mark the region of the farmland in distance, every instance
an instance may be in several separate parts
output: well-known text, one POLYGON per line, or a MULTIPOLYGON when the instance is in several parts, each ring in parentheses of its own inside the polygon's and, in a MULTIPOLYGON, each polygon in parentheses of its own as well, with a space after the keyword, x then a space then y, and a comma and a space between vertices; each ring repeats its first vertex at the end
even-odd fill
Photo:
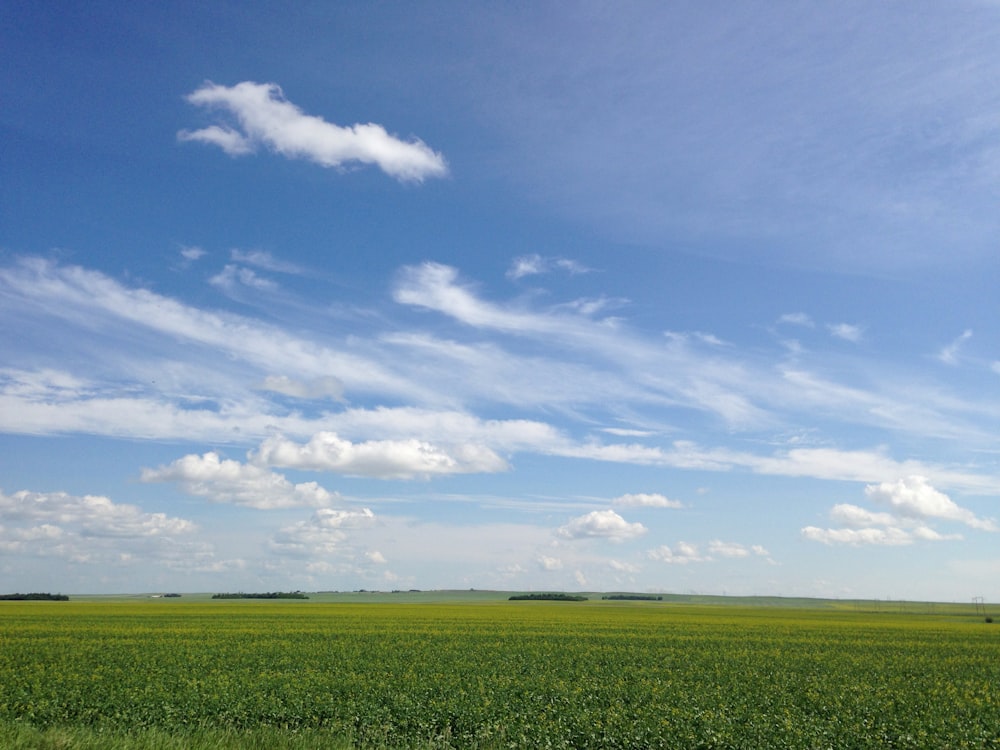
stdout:
POLYGON ((848 603, 768 602, 663 601, 509 602, 503 597, 461 592, 453 594, 313 595, 308 601, 160 599, 0 602, 0 746, 9 747, 537 748, 1000 748, 1000 627, 964 607, 848 603))

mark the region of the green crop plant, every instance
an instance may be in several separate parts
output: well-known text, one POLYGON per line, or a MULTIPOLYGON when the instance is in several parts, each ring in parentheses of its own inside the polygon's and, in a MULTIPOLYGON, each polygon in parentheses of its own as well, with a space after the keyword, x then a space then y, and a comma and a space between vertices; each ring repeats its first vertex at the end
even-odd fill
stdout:
POLYGON ((1000 748, 1000 632, 977 617, 849 611, 679 605, 660 601, 514 602, 186 601, 5 603, 0 608, 0 746, 14 747, 12 737, 75 737, 77 744, 20 744, 24 747, 248 747, 497 748, 1000 748))

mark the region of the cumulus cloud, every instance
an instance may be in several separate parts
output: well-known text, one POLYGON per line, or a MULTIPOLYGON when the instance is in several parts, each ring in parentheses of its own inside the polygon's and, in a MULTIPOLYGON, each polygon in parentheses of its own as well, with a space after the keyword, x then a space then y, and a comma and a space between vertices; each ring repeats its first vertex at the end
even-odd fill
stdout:
POLYGON ((115 565, 149 559, 168 566, 193 568, 211 558, 211 550, 193 538, 198 527, 191 521, 157 512, 149 513, 134 505, 115 502, 105 496, 93 495, 76 496, 63 492, 37 492, 22 490, 9 495, 0 490, 0 516, 5 522, 0 528, 0 556, 11 555, 21 559, 44 557, 60 559, 75 564, 101 563, 115 565))
POLYGON ((563 538, 572 539, 605 538, 615 542, 620 542, 638 537, 646 533, 647 529, 640 523, 630 523, 612 510, 594 511, 571 520, 565 525, 559 528, 556 533, 563 538))
POLYGON ((720 540, 712 540, 709 544, 709 554, 723 557, 736 558, 748 557, 752 552, 742 544, 730 542, 724 542, 720 540))
POLYGON ((948 496, 931 486, 925 477, 914 475, 896 481, 870 485, 865 488, 865 496, 876 505, 888 507, 888 511, 873 511, 851 504, 837 504, 830 511, 830 518, 835 523, 842 524, 839 528, 804 527, 801 531, 803 538, 827 544, 898 546, 911 544, 917 541, 939 541, 961 539, 960 534, 943 534, 927 524, 931 521, 954 521, 982 531, 997 531, 998 527, 993 520, 980 518, 970 511, 957 505, 948 496))
POLYGON ((709 542, 704 553, 698 545, 682 541, 673 546, 663 545, 647 552, 647 556, 651 559, 660 562, 685 565, 690 563, 711 562, 719 558, 740 559, 754 556, 767 558, 771 563, 768 550, 760 545, 747 546, 741 543, 724 541, 716 539, 709 542))
POLYGON ((876 526, 890 526, 896 523, 896 518, 890 513, 873 512, 852 504, 837 504, 831 510, 829 515, 833 521, 852 528, 862 528, 876 526))
POLYGON ((202 455, 190 454, 157 469, 142 469, 141 478, 143 482, 178 482, 187 493, 221 503, 230 503, 261 509, 328 506, 338 500, 339 496, 326 490, 315 482, 294 484, 282 475, 270 471, 258 465, 222 458, 214 451, 202 455))
MULTIPOLYGON (((304 557, 350 554, 353 548, 346 544, 349 537, 348 531, 370 526, 375 520, 375 514, 368 508, 353 510, 323 508, 318 510, 306 521, 296 523, 282 528, 273 535, 270 544, 272 550, 281 554, 304 557)), ((380 560, 373 558, 369 553, 367 559, 378 564, 385 563, 384 557, 380 560)))
POLYGON ((830 545, 839 544, 856 546, 870 545, 897 546, 911 544, 914 538, 912 534, 897 527, 873 528, 821 528, 813 526, 809 526, 802 529, 802 536, 808 540, 815 541, 830 545))
POLYGON ((697 562, 705 562, 711 560, 709 556, 701 554, 698 545, 685 542, 679 542, 671 548, 667 545, 662 545, 648 552, 647 556, 652 560, 669 564, 677 564, 684 565, 697 562))
POLYGON ((639 573, 643 570, 640 565, 612 559, 607 563, 614 571, 630 575, 639 573))
POLYGON ((195 141, 218 146, 232 157, 254 153, 260 145, 288 158, 303 158, 325 167, 340 168, 350 163, 374 164, 397 180, 419 182, 426 178, 445 176, 448 170, 444 158, 418 139, 406 141, 388 133, 383 126, 371 123, 343 127, 305 113, 286 99, 277 84, 246 81, 230 87, 208 82, 185 98, 196 106, 213 108, 229 114, 236 123, 214 124, 198 130, 183 130, 178 133, 180 141, 195 141))
MULTIPOLYGON (((9 496, 0 491, 0 517, 14 521, 40 522, 44 525, 49 524, 69 525, 78 528, 80 534, 91 536, 138 537, 192 533, 197 528, 192 522, 160 513, 147 513, 133 505, 112 502, 108 497, 94 495, 74 496, 63 492, 43 493, 21 490, 9 496)), ((51 532, 56 527, 49 527, 51 532)))
POLYGON ((540 555, 537 561, 542 570, 551 571, 559 570, 563 568, 562 560, 558 558, 544 555, 540 555))
POLYGON ((654 507, 678 509, 684 507, 679 501, 670 499, 661 494, 655 493, 637 493, 635 494, 625 494, 615 498, 612 502, 614 505, 627 507, 654 507))
POLYGON ((920 519, 939 519, 957 521, 972 528, 989 531, 997 531, 998 527, 992 519, 980 519, 970 510, 960 507, 946 495, 932 487, 926 477, 914 475, 894 482, 886 482, 876 485, 870 485, 865 488, 865 495, 876 504, 888 506, 894 514, 907 518, 920 519))
POLYGON ((465 473, 497 472, 507 469, 507 463, 490 449, 482 445, 464 444, 447 449, 417 439, 399 440, 376 440, 356 443, 346 440, 331 432, 318 432, 304 445, 280 436, 274 436, 264 441, 253 457, 255 463, 279 467, 338 472, 351 475, 398 479, 465 473))

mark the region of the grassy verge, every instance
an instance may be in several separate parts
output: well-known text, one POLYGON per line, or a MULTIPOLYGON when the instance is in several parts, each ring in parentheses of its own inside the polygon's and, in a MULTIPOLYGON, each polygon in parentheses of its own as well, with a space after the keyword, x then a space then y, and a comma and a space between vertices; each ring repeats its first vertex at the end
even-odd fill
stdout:
POLYGON ((147 728, 125 733, 118 731, 106 732, 84 727, 52 728, 44 730, 20 724, 0 724, 0 746, 6 750, 346 750, 355 746, 349 739, 314 730, 293 731, 268 728, 261 728, 245 731, 206 729, 170 732, 147 728))

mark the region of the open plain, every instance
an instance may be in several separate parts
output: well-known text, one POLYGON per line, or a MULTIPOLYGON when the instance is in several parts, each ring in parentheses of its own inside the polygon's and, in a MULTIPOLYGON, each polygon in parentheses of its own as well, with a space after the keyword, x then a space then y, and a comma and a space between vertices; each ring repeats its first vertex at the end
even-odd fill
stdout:
POLYGON ((773 600, 637 601, 514 602, 489 591, 415 594, 327 594, 300 601, 209 600, 205 597, 72 600, 68 602, 4 602, 0 608, 0 740, 5 748, 356 747, 791 748, 1000 748, 1000 627, 963 605, 773 600))

